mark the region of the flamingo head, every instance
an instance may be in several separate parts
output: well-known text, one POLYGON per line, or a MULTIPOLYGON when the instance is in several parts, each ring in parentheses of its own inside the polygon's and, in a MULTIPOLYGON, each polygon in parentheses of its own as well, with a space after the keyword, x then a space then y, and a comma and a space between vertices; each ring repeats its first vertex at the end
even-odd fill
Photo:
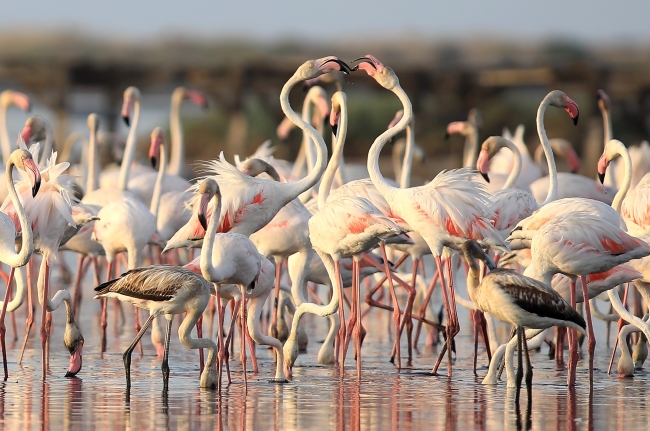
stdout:
POLYGON ((387 128, 388 129, 390 129, 396 125, 402 118, 404 114, 404 113, 403 109, 401 109, 397 111, 394 117, 389 124, 387 128))
POLYGON ((11 90, 4 90, 0 95, 0 104, 5 106, 14 105, 27 112, 31 110, 31 104, 28 96, 23 93, 11 90))
POLYGON ((449 123, 446 129, 445 138, 446 140, 453 134, 460 134, 464 136, 468 136, 471 132, 473 127, 471 123, 467 121, 454 121, 456 122, 449 123))
POLYGON ((92 113, 88 115, 87 120, 87 124, 89 129, 91 133, 92 134, 96 133, 99 129, 100 121, 98 116, 96 113, 92 113))
POLYGON ((380 85, 389 90, 399 86, 399 80, 393 70, 389 67, 384 65, 375 57, 371 55, 366 55, 353 61, 359 63, 352 69, 353 71, 360 70, 364 70, 367 74, 375 79, 380 85))
POLYGON ((124 92, 123 97, 123 104, 121 114, 124 121, 127 126, 130 126, 130 121, 134 106, 136 102, 139 102, 140 98, 140 93, 139 89, 133 86, 129 86, 124 92))
POLYGON ((73 377, 82 369, 82 351, 84 343, 84 338, 75 321, 73 320, 66 323, 66 327, 64 335, 64 343, 70 354, 70 362, 68 370, 64 377, 73 377))
POLYGON ((489 167, 489 160, 502 148, 508 146, 509 141, 507 139, 500 136, 491 136, 483 142, 479 156, 477 160, 477 169, 481 174, 485 180, 489 183, 488 171, 489 167))
POLYGON ((471 267, 478 267, 475 262, 475 259, 479 259, 483 261, 488 268, 488 269, 493 270, 497 268, 497 267, 493 260, 483 249, 476 241, 472 240, 467 240, 461 245, 461 250, 465 258, 471 267))
POLYGON ((315 78, 332 71, 340 71, 346 74, 350 72, 350 68, 346 63, 334 56, 328 56, 314 60, 309 60, 302 64, 297 70, 295 74, 297 76, 304 81, 315 78))
POLYGON ((10 158, 11 163, 21 170, 27 173, 30 179, 32 186, 32 197, 36 196, 41 184, 41 174, 38 167, 34 161, 30 152, 23 149, 18 149, 13 151, 10 158))
POLYGON ((601 184, 605 184, 604 183, 607 167, 609 166, 610 162, 606 154, 602 154, 599 159, 597 167, 598 175, 599 181, 600 179, 601 184))
POLYGON ((599 159, 597 167, 598 175, 600 182, 604 184, 604 180, 607 168, 612 160, 619 156, 619 151, 625 148, 624 144, 618 140, 613 139, 606 143, 603 153, 599 159))
POLYGON ((303 84, 303 91, 307 92, 311 87, 316 85, 335 84, 338 90, 341 90, 343 86, 344 80, 343 76, 345 72, 339 71, 333 71, 315 78, 307 80, 303 84))
POLYGON ((209 106, 207 98, 205 94, 199 91, 195 90, 186 89, 184 93, 184 98, 190 101, 202 109, 207 110, 209 106))
POLYGON ((33 115, 27 119, 23 128, 20 133, 20 136, 23 142, 27 144, 33 141, 38 141, 46 139, 46 121, 44 118, 37 115, 33 115))
POLYGON ((214 179, 210 178, 206 178, 199 186, 198 192, 201 196, 199 204, 198 214, 198 218, 201 225, 203 229, 207 231, 207 217, 208 205, 211 199, 216 195, 220 196, 220 192, 218 184, 214 179))
POLYGON ((338 90, 332 97, 332 108, 329 117, 330 124, 333 132, 336 137, 340 121, 342 105, 347 102, 347 97, 345 93, 338 90))
POLYGON ((577 125, 579 117, 579 108, 576 102, 571 99, 563 92, 559 90, 555 90, 550 93, 550 105, 555 107, 564 108, 573 120, 574 125, 577 125))
POLYGON ((609 96, 601 89, 597 90, 596 98, 598 106, 601 111, 609 111, 611 105, 610 102, 609 96))
POLYGON ((257 158, 252 158, 244 161, 241 167, 241 172, 252 177, 255 177, 263 173, 266 173, 270 176, 276 181, 282 181, 276 169, 272 165, 265 161, 261 159, 257 158))
POLYGON ((149 157, 153 168, 155 168, 158 159, 160 159, 161 147, 164 145, 165 137, 164 131, 160 127, 156 127, 151 134, 151 142, 149 152, 149 157))

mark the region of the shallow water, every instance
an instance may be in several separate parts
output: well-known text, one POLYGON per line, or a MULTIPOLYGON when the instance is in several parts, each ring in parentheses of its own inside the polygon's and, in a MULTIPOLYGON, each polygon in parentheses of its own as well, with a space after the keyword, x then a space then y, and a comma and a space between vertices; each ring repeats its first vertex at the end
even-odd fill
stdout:
MULTIPOLYGON (((317 365, 316 356, 326 330, 326 321, 308 316, 304 319, 310 338, 308 353, 298 356, 292 383, 282 385, 267 383, 274 370, 270 350, 257 347, 260 375, 249 374, 248 391, 244 393, 238 350, 231 364, 233 383, 219 392, 199 389, 198 354, 181 346, 174 331, 170 352, 171 375, 168 394, 163 393, 162 377, 149 336, 143 338, 144 356, 140 359, 136 349, 132 366, 132 389, 127 395, 121 354, 134 336, 130 309, 125 306, 127 322, 115 324, 113 309, 109 305, 108 349, 102 358, 99 353, 99 302, 92 299, 90 277, 86 284, 79 323, 85 338, 83 369, 77 378, 64 378, 69 356, 62 343, 64 310, 54 311, 49 373, 44 384, 41 379, 41 352, 39 337, 32 335, 22 365, 16 363, 22 340, 25 309, 18 310, 18 333, 20 341, 15 342, 9 318, 7 318, 9 381, 0 384, 0 421, 3 429, 102 429, 171 429, 352 430, 485 429, 650 429, 650 374, 642 371, 629 380, 606 374, 610 350, 606 347, 604 323, 595 322, 598 340, 594 389, 590 392, 585 360, 578 363, 578 386, 570 392, 566 386, 566 370, 556 368, 555 361, 548 358, 548 347, 530 357, 535 368, 532 403, 528 408, 524 389, 519 411, 515 408, 514 391, 506 389, 504 381, 497 386, 482 386, 480 382, 486 370, 487 360, 484 349, 480 351, 478 377, 473 377, 471 353, 473 342, 467 311, 460 309, 462 331, 456 339, 458 352, 452 378, 428 375, 437 356, 435 349, 423 349, 423 336, 412 366, 398 372, 387 358, 392 344, 388 328, 389 313, 381 310, 372 312, 364 323, 368 331, 362 352, 363 374, 358 382, 354 359, 349 353, 343 378, 336 368, 317 365)), ((502 339, 506 337, 508 327, 499 327, 502 339)), ((444 361, 440 371, 447 373, 444 361)))

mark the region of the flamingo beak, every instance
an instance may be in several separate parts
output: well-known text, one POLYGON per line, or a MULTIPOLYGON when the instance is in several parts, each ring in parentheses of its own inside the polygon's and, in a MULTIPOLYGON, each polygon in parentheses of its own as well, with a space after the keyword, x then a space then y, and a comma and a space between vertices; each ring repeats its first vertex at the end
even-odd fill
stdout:
POLYGON ((358 62, 358 64, 354 66, 351 70, 352 71, 362 70, 366 70, 370 76, 374 75, 377 71, 377 67, 371 59, 367 57, 360 57, 352 61, 354 62, 358 62))
POLYGON ((207 97, 202 93, 198 91, 194 90, 186 90, 186 97, 196 105, 204 110, 207 110, 209 106, 208 104, 207 97))
POLYGON ((211 196, 207 193, 203 193, 201 197, 199 209, 198 214, 198 219, 201 225, 206 232, 207 230, 207 214, 208 204, 211 196))
POLYGON ((567 96, 565 100, 565 109, 570 116, 573 120, 574 125, 578 125, 579 115, 579 108, 576 102, 571 99, 567 96))
POLYGON ((340 119, 340 111, 337 111, 333 109, 330 114, 330 123, 334 136, 337 136, 339 119, 340 119))
POLYGON ((490 182, 488 174, 489 162, 489 155, 487 150, 483 149, 480 153, 477 162, 477 169, 481 174, 484 179, 489 183, 490 182))
POLYGON ((335 58, 330 58, 326 60, 321 64, 320 64, 319 68, 323 73, 327 73, 333 70, 339 70, 345 74, 349 74, 351 71, 351 69, 346 63, 339 59, 334 57, 335 58), (334 63, 338 65, 338 68, 330 66, 324 67, 325 65, 330 63, 334 63))
POLYGON ((26 112, 31 112, 31 104, 28 96, 22 93, 16 92, 14 92, 13 95, 13 101, 12 99, 13 104, 17 106, 21 109, 26 112))
POLYGON ((23 128, 20 134, 20 137, 25 144, 27 144, 31 141, 32 131, 32 125, 30 124, 26 124, 23 128))
POLYGON ((605 174, 606 176, 606 170, 609 164, 610 163, 605 154, 603 154, 599 159, 597 168, 599 181, 603 184, 604 184, 605 174))
POLYGON ((121 113, 123 119, 126 125, 130 127, 130 116, 133 108, 134 102, 134 100, 130 97, 125 99, 123 105, 121 113))
POLYGON ((70 378, 76 376, 82 368, 82 352, 84 341, 82 338, 79 342, 77 349, 72 353, 70 357, 69 368, 65 375, 66 378, 70 378))
POLYGON ((153 135, 152 138, 150 147, 149 156, 151 163, 152 167, 155 168, 157 161, 160 157, 160 151, 162 143, 162 135, 153 135))
POLYGON ((32 197, 35 197, 38 192, 40 188, 41 182, 41 173, 33 159, 26 158, 24 161, 25 170, 30 178, 32 183, 32 197))

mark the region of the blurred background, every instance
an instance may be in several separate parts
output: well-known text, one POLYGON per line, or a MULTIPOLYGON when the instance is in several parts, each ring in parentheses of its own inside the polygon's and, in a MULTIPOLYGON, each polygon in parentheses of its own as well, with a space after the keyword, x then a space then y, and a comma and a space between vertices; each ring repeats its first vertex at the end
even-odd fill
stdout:
MULTIPOLYGON (((208 94, 210 107, 206 112, 189 103, 181 108, 189 161, 216 157, 222 149, 228 157, 251 154, 265 139, 272 139, 276 157, 294 159, 302 137, 295 129, 285 142, 276 137, 276 128, 283 118, 278 96, 284 83, 304 60, 335 54, 346 62, 370 52, 395 70, 415 109, 416 142, 425 150, 428 162, 414 170, 416 176, 431 179, 436 169, 460 167, 464 138, 443 139, 448 122, 466 119, 469 109, 478 108, 482 115, 480 140, 521 124, 526 125, 525 142, 533 150, 538 144, 534 118, 540 101, 550 89, 562 89, 580 105, 580 122, 576 128, 561 110, 547 114, 548 136, 568 138, 583 159, 582 172, 593 177, 598 156, 602 150, 602 119, 596 103, 596 90, 603 88, 612 100, 614 136, 630 146, 650 137, 650 1, 554 0, 533 3, 497 0, 488 2, 461 0, 452 2, 376 0, 372 2, 279 0, 272 2, 241 0, 234 2, 194 1, 112 1, 37 0, 12 3, 0 16, 0 91, 9 88, 27 93, 33 102, 33 113, 45 116, 52 125, 57 149, 73 131, 87 136, 86 115, 97 111, 108 150, 126 138, 127 130, 120 117, 123 90, 133 84, 142 91, 142 111, 137 135, 145 152, 149 134, 155 126, 169 127, 170 94, 179 84, 208 94)), ((362 73, 344 77, 343 87, 348 94, 350 117, 346 156, 363 164, 373 139, 384 130, 400 106, 398 99, 362 73)), ((15 140, 28 114, 14 108, 8 111, 9 136, 15 140)), ((291 95, 292 106, 299 112, 304 94, 296 88, 291 95)), ((330 95, 335 85, 327 85, 330 95)))

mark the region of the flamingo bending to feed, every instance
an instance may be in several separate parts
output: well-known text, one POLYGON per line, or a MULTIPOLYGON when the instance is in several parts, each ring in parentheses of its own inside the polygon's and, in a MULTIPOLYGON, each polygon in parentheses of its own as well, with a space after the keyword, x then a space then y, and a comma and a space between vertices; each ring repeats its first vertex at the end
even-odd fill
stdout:
MULTIPOLYGON (((466 168, 454 171, 443 172, 437 176, 427 185, 402 189, 393 187, 384 179, 379 169, 379 155, 382 148, 391 137, 405 128, 413 116, 410 100, 399 84, 399 80, 393 71, 371 55, 358 59, 360 63, 354 68, 364 70, 383 87, 395 93, 403 104, 404 116, 395 126, 380 135, 373 144, 370 150, 368 160, 368 168, 372 182, 389 204, 393 211, 425 239, 435 258, 443 291, 443 297, 448 318, 446 347, 449 353, 448 374, 452 374, 451 344, 455 335, 460 330, 455 310, 454 294, 450 276, 450 291, 448 292, 442 276, 443 265, 441 257, 445 246, 458 247, 466 239, 479 239, 489 246, 509 250, 492 224, 494 213, 489 210, 490 203, 484 186, 470 180, 475 171, 466 168)), ((449 270, 451 275, 451 264, 449 270)))
POLYGON ((171 266, 150 266, 146 267, 131 269, 120 277, 95 287, 96 294, 95 298, 116 298, 140 308, 149 310, 150 316, 123 355, 128 391, 131 385, 130 366, 132 352, 147 329, 158 315, 164 314, 167 324, 162 368, 164 387, 168 387, 170 369, 168 363, 169 345, 174 314, 187 313, 179 328, 179 340, 190 349, 208 349, 207 365, 202 371, 200 381, 201 387, 216 388, 218 384, 216 365, 217 346, 212 340, 204 338, 192 338, 191 332, 211 298, 212 284, 202 276, 184 268, 171 266))
POLYGON ((489 313, 501 320, 512 324, 517 327, 519 358, 519 366, 516 383, 517 389, 516 397, 517 403, 523 377, 522 353, 525 353, 527 369, 526 374, 526 382, 529 400, 531 396, 533 371, 531 366, 523 328, 544 329, 554 326, 564 326, 585 333, 586 323, 576 310, 567 303, 560 295, 545 284, 507 269, 497 269, 492 260, 475 241, 467 241, 462 247, 464 256, 469 265, 467 284, 469 296, 481 311, 489 313), (481 259, 491 271, 479 282, 480 269, 475 259, 481 259))
MULTIPOLYGON (((69 163, 56 164, 56 151, 48 160, 41 182, 41 174, 32 159, 27 157, 26 152, 16 153, 14 161, 17 165, 17 158, 23 157, 21 164, 27 168, 27 174, 17 184, 17 188, 24 204, 25 211, 33 226, 34 240, 34 248, 43 255, 37 283, 39 301, 42 306, 42 313, 40 334, 42 346, 42 363, 43 379, 45 379, 48 365, 46 344, 49 340, 50 312, 56 310, 64 301, 67 314, 64 343, 70 352, 70 366, 66 375, 70 377, 76 375, 82 367, 82 351, 84 339, 75 321, 71 296, 67 290, 59 290, 50 300, 49 289, 50 263, 54 260, 55 254, 64 235, 68 224, 76 225, 72 217, 71 200, 68 189, 72 180, 69 176, 61 175, 68 167, 69 163)), ((14 199, 6 199, 2 206, 2 210, 14 219, 19 209, 14 204, 14 199)))
MULTIPOLYGON (((584 298, 589 297, 586 275, 608 271, 620 264, 650 255, 650 245, 639 239, 631 236, 610 223, 597 216, 577 211, 572 213, 562 214, 545 224, 537 233, 533 239, 531 247, 534 268, 539 280, 549 285, 554 274, 561 273, 569 277, 571 281, 571 306, 576 306, 575 281, 577 277, 581 277, 584 298)), ((589 302, 585 303, 589 338, 588 342, 590 382, 593 378, 593 356, 596 341, 591 321, 589 302)), ((572 333, 572 345, 569 369, 568 386, 575 385, 575 367, 577 363, 577 337, 572 333)))

